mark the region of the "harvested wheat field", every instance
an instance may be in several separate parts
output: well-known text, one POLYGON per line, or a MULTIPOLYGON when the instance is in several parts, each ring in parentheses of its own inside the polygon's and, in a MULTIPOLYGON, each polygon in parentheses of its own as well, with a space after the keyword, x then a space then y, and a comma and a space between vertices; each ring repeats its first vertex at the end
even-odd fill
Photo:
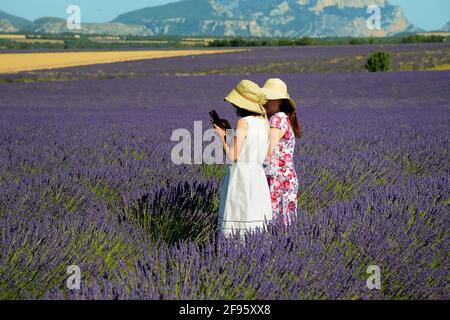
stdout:
POLYGON ((135 51, 118 51, 74 52, 58 52, 36 53, 26 53, 0 54, 0 73, 13 73, 23 71, 28 71, 44 69, 49 69, 78 66, 128 61, 152 59, 182 56, 210 54, 215 54, 228 52, 245 51, 246 49, 231 49, 226 50, 157 50, 135 51))
POLYGON ((26 35, 22 34, 0 34, 0 39, 10 39, 14 40, 19 39, 26 39, 26 35))

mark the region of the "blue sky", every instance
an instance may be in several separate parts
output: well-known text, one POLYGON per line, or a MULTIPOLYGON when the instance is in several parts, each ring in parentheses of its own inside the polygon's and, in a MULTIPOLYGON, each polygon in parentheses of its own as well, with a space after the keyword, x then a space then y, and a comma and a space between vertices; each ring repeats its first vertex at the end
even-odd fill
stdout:
POLYGON ((404 11, 410 22, 426 30, 435 30, 440 28, 450 20, 450 0, 389 0, 390 4, 400 5, 404 11))
MULTIPOLYGON (((103 22, 112 20, 119 14, 128 11, 139 9, 145 7, 163 4, 176 1, 170 0, 129 0, 125 1, 97 0, 0 0, 0 10, 32 20, 45 16, 66 17, 66 9, 68 5, 73 4, 80 5, 83 22, 103 22)), ((441 27, 448 21, 450 21, 450 0, 388 0, 393 4, 397 4, 401 6, 405 12, 410 22, 426 30, 434 30, 441 27)))

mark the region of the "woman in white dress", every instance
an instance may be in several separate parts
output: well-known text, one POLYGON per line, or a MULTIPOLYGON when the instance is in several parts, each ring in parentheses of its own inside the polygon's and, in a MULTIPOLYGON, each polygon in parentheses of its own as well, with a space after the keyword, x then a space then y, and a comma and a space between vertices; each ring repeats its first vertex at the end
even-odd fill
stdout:
POLYGON ((242 236, 246 230, 264 229, 265 223, 272 220, 272 209, 269 188, 263 166, 267 154, 269 139, 269 127, 266 112, 263 106, 267 101, 266 97, 257 84, 248 80, 242 80, 224 99, 232 104, 236 109, 236 114, 241 117, 238 121, 233 136, 233 143, 231 147, 226 140, 226 132, 215 124, 214 127, 222 142, 228 160, 227 171, 221 190, 218 217, 218 231, 227 236, 234 231, 242 236))

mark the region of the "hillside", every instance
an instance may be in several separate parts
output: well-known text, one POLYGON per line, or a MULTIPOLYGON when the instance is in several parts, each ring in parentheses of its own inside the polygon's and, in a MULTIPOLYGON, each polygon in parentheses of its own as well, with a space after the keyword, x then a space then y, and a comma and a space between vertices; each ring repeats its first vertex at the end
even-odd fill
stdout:
POLYGON ((236 36, 274 36, 278 37, 307 36, 386 36, 401 32, 410 32, 418 29, 409 23, 400 7, 391 5, 385 0, 366 1, 358 0, 215 0, 183 0, 178 2, 158 6, 145 8, 120 15, 114 21, 128 24, 132 23, 145 25, 153 35, 195 35, 236 36), (366 21, 369 16, 366 11, 368 3, 380 5, 382 12, 382 30, 374 32, 367 28, 366 21))
MULTIPOLYGON (((241 36, 264 37, 300 37, 304 36, 317 37, 350 37, 389 36, 400 33, 421 31, 409 22, 400 6, 392 6, 387 0, 228 0, 182 0, 173 3, 145 8, 121 14, 111 22, 105 23, 82 23, 82 29, 75 32, 87 34, 129 35, 150 36, 241 36), (366 12, 368 4, 376 4, 380 6, 382 17, 382 30, 369 30, 366 22, 370 15, 366 12)), ((0 11, 0 32, 23 32, 58 33, 71 32, 67 29, 65 20, 60 18, 44 17, 32 22, 0 11)))

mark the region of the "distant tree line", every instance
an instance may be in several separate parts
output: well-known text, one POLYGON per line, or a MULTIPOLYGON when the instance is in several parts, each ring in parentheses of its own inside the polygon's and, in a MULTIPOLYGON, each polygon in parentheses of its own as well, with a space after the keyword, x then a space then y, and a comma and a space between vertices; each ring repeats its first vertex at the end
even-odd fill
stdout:
POLYGON ((265 46, 300 46, 323 45, 350 45, 383 44, 420 43, 441 42, 446 42, 450 37, 435 35, 425 36, 427 35, 412 34, 381 38, 370 37, 366 38, 344 37, 332 37, 314 38, 310 37, 288 38, 248 38, 240 37, 216 39, 208 44, 197 43, 187 44, 182 41, 183 38, 179 36, 165 36, 156 37, 134 36, 131 35, 118 37, 118 41, 109 41, 105 42, 93 40, 96 36, 101 37, 103 35, 74 35, 73 33, 66 33, 62 34, 30 34, 25 37, 31 41, 15 41, 12 39, 0 39, 0 49, 64 49, 68 50, 75 49, 124 49, 153 48, 174 48, 197 47, 242 47, 265 46), (62 40, 61 43, 43 42, 44 39, 53 40, 62 40), (35 42, 32 39, 41 39, 35 42), (145 43, 146 39, 150 43, 145 43))
POLYGON ((217 39, 208 44, 211 47, 230 47, 253 46, 297 46, 314 45, 314 40, 309 37, 304 37, 296 39, 283 38, 279 39, 247 39, 240 37, 229 39, 217 39))
POLYGON ((436 35, 432 35, 428 36, 415 34, 413 35, 409 35, 401 38, 401 43, 428 43, 445 42, 449 38, 447 37, 436 35))
POLYGON ((211 47, 225 47, 256 46, 298 46, 321 45, 347 45, 384 44, 416 43, 434 43, 445 42, 450 38, 445 36, 433 35, 427 36, 423 35, 413 34, 413 35, 386 37, 371 37, 363 38, 341 37, 330 37, 316 38, 306 37, 296 38, 266 39, 251 39, 239 37, 228 39, 216 39, 208 45, 211 47))
POLYGON ((63 49, 63 45, 62 44, 54 43, 48 43, 26 42, 17 42, 10 40, 4 39, 0 39, 0 49, 63 49))
POLYGON ((128 49, 149 48, 153 48, 176 47, 178 42, 158 43, 148 43, 126 42, 127 41, 119 42, 99 42, 84 38, 78 39, 70 39, 64 40, 64 49, 128 49))

